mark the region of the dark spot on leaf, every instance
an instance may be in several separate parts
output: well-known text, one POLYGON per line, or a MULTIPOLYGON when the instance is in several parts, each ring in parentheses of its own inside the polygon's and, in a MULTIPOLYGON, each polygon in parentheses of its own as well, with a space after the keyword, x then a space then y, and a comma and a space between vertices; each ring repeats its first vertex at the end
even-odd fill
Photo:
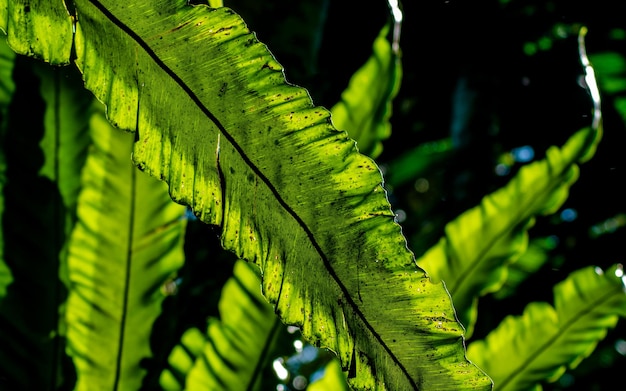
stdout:
POLYGON ((223 97, 225 94, 228 84, 229 83, 223 82, 220 89, 218 93, 218 97, 223 97))
MULTIPOLYGON (((228 31, 232 29, 232 26, 227 26, 229 27, 222 27, 215 32, 216 34, 219 33, 226 31, 228 31)), ((226 35, 228 35, 227 33, 226 35)))

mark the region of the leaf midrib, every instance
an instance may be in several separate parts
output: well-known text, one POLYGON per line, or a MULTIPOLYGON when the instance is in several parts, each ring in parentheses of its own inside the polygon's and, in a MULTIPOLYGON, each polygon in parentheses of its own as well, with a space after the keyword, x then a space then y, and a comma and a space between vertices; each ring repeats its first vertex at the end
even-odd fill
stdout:
MULTIPOLYGON (((550 194, 562 186, 567 185, 566 183, 554 181, 554 185, 549 185, 545 191, 540 193, 533 193, 537 196, 530 198, 525 208, 516 208, 517 212, 512 220, 517 223, 509 224, 507 228, 499 235, 497 235, 490 240, 476 256, 477 262, 473 262, 466 268, 467 272, 459 272, 459 277, 455 284, 449 284, 452 286, 448 289, 453 297, 462 289, 458 288, 467 281, 471 281, 469 276, 479 270, 491 248, 493 248, 498 241, 509 236, 521 223, 533 217, 537 213, 528 213, 536 208, 536 206, 546 194, 550 194), (527 216, 523 220, 522 216, 527 216)), ((573 161, 560 172, 559 177, 563 177, 565 173, 572 169, 578 162, 573 161)), ((478 207, 483 211, 483 201, 478 207)), ((548 169, 552 168, 547 159, 548 169)), ((516 177, 513 181, 517 179, 516 177)))
POLYGON ((135 223, 136 199, 137 182, 136 179, 137 169, 132 165, 130 171, 129 217, 125 259, 124 291, 122 299, 122 309, 119 327, 119 334, 118 345, 115 369, 115 376, 113 384, 113 390, 118 390, 121 377, 126 321, 128 310, 128 303, 130 291, 131 264, 132 260, 135 223))
MULTIPOLYGON (((520 376, 540 355, 549 350, 551 346, 555 344, 557 340, 567 333, 567 331, 576 325, 579 321, 592 312, 597 307, 606 301, 615 294, 615 290, 610 290, 607 294, 599 297, 599 298, 569 317, 569 322, 564 325, 564 327, 558 329, 558 332, 556 333, 544 343, 539 346, 523 363, 514 370, 510 371, 511 375, 503 382, 501 384, 497 385, 498 389, 503 389, 516 378, 520 376)), ((621 293, 621 288, 619 290, 621 293)))
POLYGON ((238 153, 245 163, 266 185, 281 206, 289 213, 305 232, 310 241, 322 260, 325 267, 344 295, 351 308, 387 353, 392 360, 400 369, 410 383, 413 389, 418 390, 419 388, 415 380, 409 375, 408 371, 382 339, 357 306, 355 301, 350 294, 346 286, 342 283, 319 244, 314 238, 312 232, 306 224, 286 202, 269 180, 249 158, 240 146, 217 118, 202 102, 186 83, 170 68, 165 64, 141 37, 109 11, 104 5, 97 0, 88 0, 96 8, 114 24, 137 43, 146 53, 188 96, 196 105, 215 125, 238 153))

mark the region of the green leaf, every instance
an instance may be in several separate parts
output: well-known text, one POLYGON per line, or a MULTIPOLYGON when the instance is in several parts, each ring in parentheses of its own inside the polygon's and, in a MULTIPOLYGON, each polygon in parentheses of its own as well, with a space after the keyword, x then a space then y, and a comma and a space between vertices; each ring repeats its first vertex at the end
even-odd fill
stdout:
POLYGON ((598 82, 602 92, 608 95, 614 95, 614 105, 617 111, 621 116, 622 120, 626 123, 626 97, 623 96, 626 91, 626 57, 622 53, 612 52, 602 52, 590 56, 597 73, 598 82))
POLYGON ((175 348, 169 359, 170 368, 161 375, 161 386, 167 390, 250 390, 259 389, 261 369, 267 358, 267 353, 280 324, 271 307, 262 296, 260 278, 250 265, 241 260, 235 264, 233 275, 227 282, 223 288, 219 304, 220 319, 210 318, 206 335, 201 335, 197 329, 189 329, 182 338, 182 343, 175 348))
POLYGON ((522 316, 517 317, 509 316, 483 340, 470 343, 467 356, 488 372, 493 379, 497 390, 529 390, 542 380, 555 381, 560 377, 567 367, 573 368, 584 358, 590 355, 599 341, 606 336, 607 330, 615 326, 620 317, 626 317, 626 303, 625 278, 621 265, 611 267, 605 272, 598 268, 590 267, 572 273, 566 280, 555 286, 554 290, 555 302, 553 307, 546 303, 534 302, 527 306, 522 316))
POLYGON ((461 321, 471 334, 476 318, 477 297, 497 291, 506 280, 509 264, 516 261, 528 248, 528 229, 533 225, 535 216, 554 213, 563 203, 567 197, 570 186, 577 180, 579 171, 576 163, 591 157, 601 137, 601 130, 586 128, 573 135, 562 148, 552 147, 547 151, 545 159, 524 166, 506 186, 483 198, 481 204, 463 213, 445 226, 445 236, 417 261, 435 279, 444 281, 453 299, 461 321))
POLYGON ((360 152, 374 158, 382 152, 382 141, 388 138, 391 134, 391 125, 390 120, 392 108, 392 102, 400 88, 402 73, 402 68, 400 58, 392 49, 392 45, 387 38, 389 31, 389 25, 385 25, 381 30, 372 47, 373 53, 367 61, 352 77, 347 88, 341 95, 341 101, 334 105, 331 109, 333 123, 337 129, 346 130, 350 136, 356 141, 360 152))
POLYGON ((388 163, 385 172, 385 183, 389 186, 394 187, 398 187, 408 182, 419 178, 450 162, 453 154, 452 141, 450 138, 443 139, 422 143, 416 147, 402 154, 388 163))
POLYGON ((15 52, 9 48, 5 40, 3 38, 0 42, 0 108, 2 117, 0 117, 4 123, 5 122, 6 110, 11 100, 15 87, 12 77, 13 67, 15 59, 15 52))
POLYGON ((12 279, 0 301, 0 379, 6 379, 14 389, 54 389, 71 384, 75 374, 64 353, 64 326, 62 316, 62 305, 67 293, 64 285, 66 257, 65 241, 73 228, 79 175, 88 139, 83 134, 88 116, 88 107, 91 96, 87 91, 74 89, 77 74, 67 69, 53 69, 19 56, 14 69, 15 89, 9 110, 2 145, 5 150, 6 184, 3 188, 4 212, 2 217, 3 233, 3 264, 7 266, 12 279))
POLYGON ((75 4, 78 17, 74 42, 79 67, 83 73, 86 87, 107 105, 108 118, 117 126, 137 131, 133 159, 142 169, 169 183, 170 195, 178 202, 189 204, 203 221, 219 228, 223 246, 262 268, 264 293, 285 323, 299 325, 307 339, 336 351, 355 389, 489 389, 491 380, 465 358, 462 326, 457 322, 449 295, 442 284, 433 284, 417 266, 388 203, 378 168, 371 159, 359 154, 348 135, 333 128, 328 110, 313 106, 306 90, 286 83, 282 68, 233 11, 226 8, 212 9, 205 6, 187 6, 186 1, 142 1, 132 2, 77 0, 75 4))
POLYGON ((530 241, 527 249, 516 261, 508 266, 506 282, 494 293, 494 297, 498 299, 503 299, 515 293, 519 285, 529 277, 537 272, 549 259, 549 251, 553 249, 556 245, 557 240, 553 237, 547 237, 543 238, 535 238, 530 241))
POLYGON ((324 391, 328 390, 339 391, 348 391, 344 375, 343 375, 339 361, 333 358, 325 367, 323 377, 313 382, 307 386, 307 391, 324 391))
POLYGON ((63 1, 37 0, 0 0, 0 27, 7 35, 7 42, 14 51, 21 54, 38 57, 52 64, 65 64, 69 63, 72 47, 73 21, 63 1))
POLYGON ((70 284, 70 292, 67 302, 68 352, 76 365, 78 380, 75 390, 135 390, 140 388, 144 372, 142 361, 151 357, 149 338, 153 323, 159 314, 164 297, 159 287, 173 276, 183 263, 183 249, 182 244, 185 222, 182 218, 185 208, 172 202, 163 183, 140 172, 129 161, 134 136, 113 128, 106 122, 103 111, 94 113, 91 122, 93 143, 81 178, 82 188, 78 202, 78 222, 70 238, 68 264, 70 284))
MULTIPOLYGON (((12 79, 13 67, 15 59, 15 53, 9 48, 4 40, 0 40, 0 144, 3 148, 0 148, 0 222, 4 211, 4 198, 2 190, 6 183, 6 161, 4 147, 6 144, 4 139, 6 131, 6 118, 8 110, 15 88, 15 84, 12 79)), ((13 279, 11 272, 9 268, 4 261, 4 246, 3 231, 0 229, 0 299, 6 295, 6 289, 13 279)))
POLYGON ((602 91, 608 95, 622 93, 626 91, 626 58, 623 54, 615 52, 602 52, 590 56, 590 60, 594 65, 594 67, 597 71, 599 87, 600 87, 602 91))

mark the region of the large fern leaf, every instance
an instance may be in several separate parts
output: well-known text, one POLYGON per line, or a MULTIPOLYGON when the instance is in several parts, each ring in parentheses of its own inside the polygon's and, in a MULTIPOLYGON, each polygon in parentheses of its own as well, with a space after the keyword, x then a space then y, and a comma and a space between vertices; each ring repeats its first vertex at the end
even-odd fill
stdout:
MULTIPOLYGON (((306 90, 287 84, 281 67, 232 10, 187 5, 185 0, 119 1, 75 0, 76 21, 74 45, 86 87, 107 105, 108 118, 117 126, 138 132, 133 157, 140 168, 169 183, 170 195, 177 201, 189 204, 203 221, 219 228, 224 247, 261 267, 264 293, 285 322, 300 325, 305 338, 336 351, 355 389, 489 389, 491 380, 464 357, 463 329, 457 321, 450 298, 442 284, 435 284, 418 268, 391 210, 382 186, 382 178, 374 162, 357 152, 353 141, 332 126, 328 110, 313 106, 306 90)), ((11 27, 20 12, 10 12, 4 25, 11 40, 28 41, 31 36, 11 27)), ((32 4, 29 12, 39 14, 46 11, 32 4)), ((20 9, 12 0, 10 10, 20 9)))

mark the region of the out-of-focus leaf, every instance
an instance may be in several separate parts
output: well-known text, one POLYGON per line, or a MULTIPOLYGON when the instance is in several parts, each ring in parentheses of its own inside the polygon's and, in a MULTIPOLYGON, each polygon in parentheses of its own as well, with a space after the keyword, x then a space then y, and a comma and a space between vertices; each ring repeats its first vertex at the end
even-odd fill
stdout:
POLYGON ((614 52, 605 52, 601 53, 597 53, 590 56, 590 61, 594 64, 597 74, 599 86, 602 91, 607 94, 615 94, 626 91, 626 56, 620 53, 614 52))
MULTIPOLYGON (((219 228, 223 246, 262 268, 264 293, 284 322, 300 326, 304 337, 337 353, 354 389, 490 389, 491 383, 488 377, 464 357, 463 331, 443 284, 433 284, 415 262, 386 197, 379 170, 371 159, 358 153, 353 140, 333 127, 327 110, 313 106, 307 91, 287 83, 280 65, 231 9, 188 5, 186 0, 169 1, 161 0, 124 2, 108 0, 75 0, 77 19, 74 43, 76 62, 84 77, 86 87, 105 103, 109 120, 117 126, 137 132, 133 158, 141 168, 168 183, 171 197, 190 206, 201 220, 219 228)), ((26 41, 33 37, 8 29, 8 33, 26 41)), ((97 358, 112 353, 92 352, 97 358)), ((31 3, 31 12, 46 12, 35 8, 31 3)), ((10 13, 9 18, 18 18, 20 13, 10 13)), ((98 305, 107 303, 98 296, 98 305)))
POLYGON ((452 142, 450 138, 426 142, 407 152, 406 152, 387 164, 385 172, 385 183, 392 187, 396 187, 404 184, 409 181, 414 180, 427 174, 427 172, 447 161, 453 155, 452 142))
POLYGON ((620 318, 626 317, 626 279, 621 265, 616 265, 604 272, 598 268, 590 267, 575 272, 554 288, 554 307, 546 303, 537 302, 529 304, 520 317, 509 316, 493 331, 485 339, 471 343, 468 348, 468 356, 492 377, 496 390, 505 391, 533 389, 537 384, 545 379, 552 381, 557 380, 568 367, 573 368, 583 359, 591 354, 598 342, 606 336, 607 330, 614 327, 620 318))
POLYGON ((594 239, 607 234, 611 234, 623 227, 626 226, 626 214, 622 213, 617 214, 590 227, 589 232, 589 236, 594 239))
POLYGON ((347 382, 346 384, 345 376, 342 372, 340 362, 337 360, 331 360, 325 367, 323 376, 318 380, 314 381, 307 386, 307 391, 326 391, 330 390, 337 391, 348 391, 347 382))
POLYGON ((531 240, 526 250, 517 261, 509 264, 505 282, 502 285, 499 290, 494 293, 494 297, 498 299, 503 299, 516 292, 517 287, 530 276, 539 270, 549 259, 549 251, 555 247, 555 239, 551 237, 537 238, 531 240))
POLYGON ((267 354, 280 324, 271 307, 263 297, 260 290, 261 284, 258 274, 245 261, 238 261, 235 265, 233 275, 224 286, 219 304, 220 319, 210 318, 206 335, 194 328, 187 331, 183 337, 180 345, 176 346, 169 358, 169 367, 161 374, 161 386, 167 390, 252 390, 259 389, 263 365, 266 365, 267 354))
POLYGON ((3 188, 4 212, 2 216, 3 248, 3 260, 13 279, 0 303, 0 377, 9 383, 8 389, 32 389, 45 390, 71 386, 75 375, 72 367, 64 353, 63 303, 66 297, 65 278, 66 252, 65 241, 74 225, 76 201, 79 188, 78 180, 89 138, 84 135, 89 114, 91 95, 83 89, 75 90, 78 74, 69 69, 54 69, 21 56, 16 59, 14 71, 15 88, 4 125, 2 145, 4 151, 6 184, 3 188))
POLYGON ((598 82, 602 92, 608 95, 615 95, 614 100, 615 107, 620 114, 624 122, 626 122, 626 97, 623 96, 626 91, 626 57, 623 53, 611 52, 595 53, 590 57, 597 72, 598 82))
POLYGON ((401 60, 392 48, 392 44, 388 39, 389 25, 386 25, 380 32, 373 45, 373 53, 367 61, 352 77, 346 90, 342 93, 340 102, 334 105, 331 109, 333 123, 337 129, 346 130, 350 136, 356 141, 360 152, 374 158, 380 154, 383 148, 382 141, 388 138, 391 134, 391 125, 390 120, 392 109, 392 102, 397 94, 401 83, 402 71, 401 60))
MULTIPOLYGON (((0 39, 0 147, 0 186, 0 222, 4 211, 4 200, 3 189, 6 182, 6 160, 4 148, 6 144, 4 140, 6 132, 6 118, 9 105, 15 89, 15 84, 12 77, 15 54, 8 46, 5 40, 0 39)), ((0 229, 0 299, 6 295, 6 288, 11 282, 13 278, 10 270, 4 261, 4 247, 3 230, 0 229)))
POLYGON ((592 156, 601 137, 601 129, 586 128, 573 135, 562 148, 552 147, 547 151, 545 159, 524 166, 506 186, 483 198, 481 204, 465 212, 445 226, 445 236, 418 260, 418 264, 437 280, 443 280, 451 294, 460 319, 471 335, 476 318, 477 297, 487 293, 497 291, 506 280, 508 265, 526 251, 528 240, 528 229, 533 225, 535 216, 554 213, 567 198, 570 186, 577 180, 579 171, 576 163, 588 159, 592 156))
POLYGON ((93 141, 81 179, 82 187, 78 202, 78 222, 70 238, 68 264, 70 288, 66 311, 68 351, 76 367, 78 378, 75 390, 139 390, 144 372, 141 361, 151 358, 149 339, 153 322, 160 313, 163 296, 159 288, 181 268, 183 260, 184 207, 171 202, 165 184, 137 170, 130 160, 134 135, 112 128, 106 121, 103 110, 98 110, 90 120, 93 141))

